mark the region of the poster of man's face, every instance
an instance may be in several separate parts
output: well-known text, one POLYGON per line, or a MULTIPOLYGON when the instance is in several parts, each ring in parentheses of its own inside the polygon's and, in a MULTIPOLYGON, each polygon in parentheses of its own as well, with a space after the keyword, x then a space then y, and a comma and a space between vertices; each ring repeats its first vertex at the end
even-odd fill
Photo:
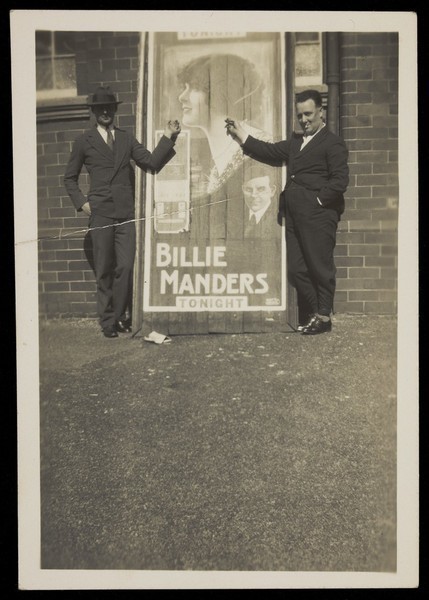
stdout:
POLYGON ((257 223, 260 219, 271 205, 276 192, 276 185, 271 184, 269 175, 255 174, 250 177, 243 185, 243 191, 245 203, 251 214, 257 214, 257 223))

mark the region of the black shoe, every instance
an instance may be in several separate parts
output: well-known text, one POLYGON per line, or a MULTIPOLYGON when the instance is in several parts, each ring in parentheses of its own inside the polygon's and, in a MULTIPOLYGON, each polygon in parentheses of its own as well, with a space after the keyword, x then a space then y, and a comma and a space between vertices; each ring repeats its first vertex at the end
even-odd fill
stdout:
POLYGON ((332 331, 332 320, 327 321, 323 321, 319 316, 315 316, 311 322, 303 329, 302 334, 305 335, 314 335, 332 331))
POLYGON ((132 329, 128 321, 120 321, 120 320, 116 322, 115 327, 117 332, 122 333, 131 333, 132 329))
POLYGON ((297 332, 302 333, 313 321, 316 318, 314 314, 310 314, 308 318, 308 322, 304 324, 300 324, 296 329, 297 332))
POLYGON ((118 334, 115 328, 111 327, 107 328, 103 328, 103 335, 107 338, 114 338, 118 337, 118 334))

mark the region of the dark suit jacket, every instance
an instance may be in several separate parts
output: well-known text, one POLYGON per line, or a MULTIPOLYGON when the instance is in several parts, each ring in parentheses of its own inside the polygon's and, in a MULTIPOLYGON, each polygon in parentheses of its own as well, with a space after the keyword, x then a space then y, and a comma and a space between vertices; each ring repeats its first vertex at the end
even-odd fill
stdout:
POLYGON ((75 141, 65 173, 64 182, 67 191, 77 210, 81 210, 82 206, 87 200, 90 204, 92 213, 105 216, 128 219, 134 217, 134 171, 130 161, 133 160, 142 169, 157 172, 174 156, 175 152, 173 148, 174 144, 169 138, 162 136, 157 146, 152 153, 139 143, 134 136, 122 129, 115 127, 115 149, 113 153, 104 141, 96 127, 83 134, 75 141), (90 187, 87 199, 78 186, 79 174, 85 165, 90 177, 90 187))
POLYGON ((243 145, 244 153, 261 162, 274 166, 287 165, 287 180, 285 188, 286 198, 288 188, 292 185, 298 185, 313 193, 316 202, 318 197, 323 206, 335 209, 340 215, 344 210, 344 194, 347 188, 349 180, 349 172, 347 163, 348 151, 343 140, 328 130, 326 126, 300 151, 303 135, 294 133, 290 139, 274 143, 261 141, 249 136, 243 145))

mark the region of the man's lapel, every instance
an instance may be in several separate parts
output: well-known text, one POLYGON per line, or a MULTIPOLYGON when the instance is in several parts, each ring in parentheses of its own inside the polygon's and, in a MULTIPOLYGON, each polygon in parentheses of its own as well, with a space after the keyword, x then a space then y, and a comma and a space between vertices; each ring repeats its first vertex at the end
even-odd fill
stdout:
POLYGON ((112 157, 112 152, 103 139, 96 127, 90 131, 88 135, 88 140, 91 145, 107 159, 112 160, 113 156, 112 157))
POLYGON ((299 155, 305 155, 308 151, 313 149, 324 140, 328 132, 327 126, 324 126, 321 131, 320 131, 305 145, 303 149, 299 151, 299 155))

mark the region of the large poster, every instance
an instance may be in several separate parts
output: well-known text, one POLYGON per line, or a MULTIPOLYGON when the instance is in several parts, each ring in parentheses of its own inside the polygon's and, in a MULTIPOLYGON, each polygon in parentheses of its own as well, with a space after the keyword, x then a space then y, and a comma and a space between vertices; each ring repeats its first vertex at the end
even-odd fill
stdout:
POLYGON ((148 184, 146 206, 144 311, 280 311, 286 308, 286 278, 283 222, 279 210, 279 195, 282 188, 282 169, 263 165, 244 155, 239 145, 226 134, 225 120, 227 116, 240 121, 250 135, 266 141, 276 141, 282 137, 284 95, 282 84, 284 71, 280 35, 252 33, 203 34, 193 33, 155 33, 150 35, 148 120, 152 142, 156 144, 168 119, 179 119, 183 128, 176 144, 176 156, 148 184))

